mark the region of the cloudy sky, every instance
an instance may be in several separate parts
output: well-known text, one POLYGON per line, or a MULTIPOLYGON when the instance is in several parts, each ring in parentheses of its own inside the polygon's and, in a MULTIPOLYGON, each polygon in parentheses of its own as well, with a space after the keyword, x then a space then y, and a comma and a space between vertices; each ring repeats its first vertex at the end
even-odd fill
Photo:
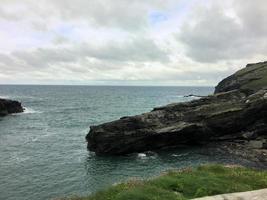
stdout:
POLYGON ((261 0, 123 0, 0 0, 0 84, 78 84, 103 85, 214 85, 221 79, 239 69, 247 63, 267 60, 267 0, 261 0))

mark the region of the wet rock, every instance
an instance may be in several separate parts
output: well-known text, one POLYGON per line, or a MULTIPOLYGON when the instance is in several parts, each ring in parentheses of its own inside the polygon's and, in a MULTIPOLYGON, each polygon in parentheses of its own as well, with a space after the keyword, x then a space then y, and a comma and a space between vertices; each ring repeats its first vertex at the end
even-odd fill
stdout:
POLYGON ((23 112, 23 108, 20 102, 12 100, 2 99, 0 99, 0 116, 5 116, 9 114, 16 113, 18 113, 23 112))

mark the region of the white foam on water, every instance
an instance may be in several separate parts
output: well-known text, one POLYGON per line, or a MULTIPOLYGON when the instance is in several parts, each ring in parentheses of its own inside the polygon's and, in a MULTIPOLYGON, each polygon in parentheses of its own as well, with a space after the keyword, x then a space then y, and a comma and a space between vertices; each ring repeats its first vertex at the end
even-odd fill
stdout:
POLYGON ((189 155, 189 153, 183 153, 181 154, 173 154, 170 156, 175 157, 185 157, 189 155))
POLYGON ((150 151, 146 151, 148 152, 139 153, 137 154, 137 158, 142 159, 153 159, 157 158, 158 154, 157 156, 157 153, 150 151))
POLYGON ((147 155, 144 153, 138 153, 137 157, 138 156, 140 158, 145 158, 147 155))
POLYGON ((37 111, 33 109, 25 107, 23 107, 24 111, 21 113, 14 113, 11 115, 17 115, 32 114, 39 114, 44 112, 40 111, 37 111))
POLYGON ((37 111, 33 109, 25 107, 24 108, 24 112, 22 113, 27 114, 43 113, 41 111, 37 111))
POLYGON ((8 96, 0 96, 0 99, 10 99, 10 97, 8 96))
POLYGON ((170 95, 167 97, 174 98, 183 98, 185 96, 183 95, 170 95))

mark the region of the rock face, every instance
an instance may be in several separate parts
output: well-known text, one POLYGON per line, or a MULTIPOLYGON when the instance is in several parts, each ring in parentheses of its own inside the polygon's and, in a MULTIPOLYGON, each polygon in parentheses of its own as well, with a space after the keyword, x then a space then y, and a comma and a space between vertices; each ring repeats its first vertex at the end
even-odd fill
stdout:
POLYGON ((4 99, 0 99, 0 116, 6 116, 6 115, 14 113, 18 113, 23 112, 23 107, 22 107, 20 102, 11 100, 4 99))
MULTIPOLYGON (((267 139, 267 62, 251 64, 220 82, 216 88, 215 94, 185 103, 174 103, 166 106, 155 108, 150 112, 135 116, 129 117, 124 117, 118 120, 96 126, 91 126, 90 131, 86 137, 88 144, 88 149, 98 154, 111 155, 117 155, 138 152, 182 145, 204 144, 208 143, 224 141, 239 141, 262 140, 267 139)), ((260 147, 264 148, 264 144, 260 147)))
POLYGON ((267 88, 267 61, 263 62, 254 64, 249 64, 244 68, 240 70, 234 74, 221 81, 215 88, 215 93, 230 91, 236 89, 238 89, 248 94, 252 94, 261 89, 267 88))

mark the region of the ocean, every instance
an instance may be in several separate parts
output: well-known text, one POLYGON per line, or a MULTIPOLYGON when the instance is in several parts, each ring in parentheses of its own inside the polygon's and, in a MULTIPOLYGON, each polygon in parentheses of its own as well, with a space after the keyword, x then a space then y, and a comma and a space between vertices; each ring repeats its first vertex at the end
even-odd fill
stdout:
POLYGON ((184 95, 192 94, 205 95, 213 93, 214 88, 210 87, 148 87, 126 86, 32 86, 0 85, 0 97, 13 99, 21 101, 25 109, 24 113, 10 115, 6 117, 0 118, 0 200, 43 200, 74 195, 86 195, 113 184, 133 178, 142 178, 157 175, 165 170, 197 165, 209 162, 222 163, 236 163, 240 161, 228 156, 220 155, 214 156, 201 154, 196 147, 191 148, 156 151, 155 155, 147 156, 141 153, 114 157, 98 157, 93 153, 87 151, 85 137, 89 130, 89 125, 95 125, 117 119, 123 116, 128 116, 150 111, 154 107, 160 106, 170 103, 188 101, 194 97, 184 97, 184 95))

